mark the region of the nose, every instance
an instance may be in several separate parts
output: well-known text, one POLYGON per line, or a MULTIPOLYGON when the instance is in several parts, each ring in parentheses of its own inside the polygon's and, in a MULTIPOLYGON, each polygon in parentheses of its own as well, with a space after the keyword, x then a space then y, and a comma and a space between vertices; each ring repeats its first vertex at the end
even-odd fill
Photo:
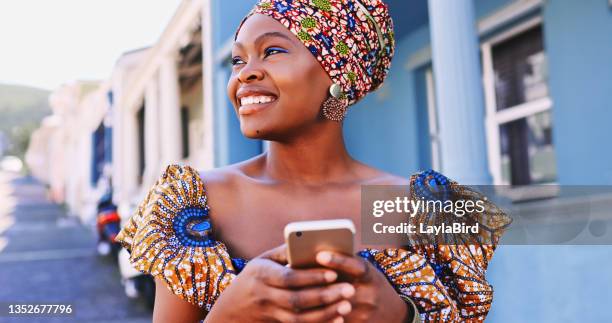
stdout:
POLYGON ((260 66, 258 66, 258 63, 252 60, 244 66, 240 71, 238 75, 238 80, 243 83, 246 83, 258 80, 262 80, 264 76, 264 73, 260 66))

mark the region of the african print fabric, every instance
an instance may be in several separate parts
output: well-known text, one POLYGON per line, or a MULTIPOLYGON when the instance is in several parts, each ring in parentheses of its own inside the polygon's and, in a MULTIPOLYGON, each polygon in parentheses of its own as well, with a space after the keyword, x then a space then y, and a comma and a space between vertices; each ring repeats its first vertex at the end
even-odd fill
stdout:
MULTIPOLYGON (((198 172, 189 166, 169 165, 116 238, 130 253, 130 261, 137 270, 156 277, 165 282, 168 289, 182 299, 210 311, 220 294, 240 272, 249 261, 231 257, 224 243, 213 238, 206 191, 198 172)), ((493 297, 493 287, 486 281, 485 272, 494 252, 502 228, 509 224, 509 217, 497 214, 504 217, 495 228, 490 222, 486 224, 496 234, 492 244, 448 245, 413 245, 402 248, 374 249, 364 249, 357 254, 368 260, 383 273, 401 297, 412 301, 416 304, 421 320, 425 322, 471 322, 484 320, 490 308, 493 297)), ((412 174, 410 182, 411 190, 419 192, 437 185, 450 185, 454 191, 461 191, 464 187, 432 170, 412 174)), ((496 206, 489 202, 484 213, 500 212, 496 206)))
POLYGON ((343 88, 343 99, 347 105, 353 105, 368 93, 380 87, 388 72, 394 52, 394 40, 393 23, 386 4, 380 0, 260 0, 245 18, 236 32, 236 36, 245 20, 253 14, 257 13, 269 16, 280 22, 300 40, 316 58, 333 81, 343 88))

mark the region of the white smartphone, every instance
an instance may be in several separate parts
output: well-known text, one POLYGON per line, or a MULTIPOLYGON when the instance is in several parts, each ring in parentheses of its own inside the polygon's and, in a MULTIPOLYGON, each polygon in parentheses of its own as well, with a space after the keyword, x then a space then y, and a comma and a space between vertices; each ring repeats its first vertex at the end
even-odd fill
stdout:
POLYGON ((295 268, 307 268, 321 266, 316 263, 316 254, 321 251, 332 251, 342 253, 348 255, 353 255, 354 251, 354 243, 355 227, 353 222, 349 219, 335 219, 333 220, 303 221, 290 223, 285 226, 284 235, 287 246, 288 260, 290 267, 295 268))

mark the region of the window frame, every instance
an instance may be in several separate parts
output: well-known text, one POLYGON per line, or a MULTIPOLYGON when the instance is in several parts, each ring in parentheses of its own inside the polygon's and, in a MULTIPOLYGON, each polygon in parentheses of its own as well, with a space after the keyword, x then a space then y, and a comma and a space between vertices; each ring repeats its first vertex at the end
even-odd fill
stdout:
POLYGON ((431 156, 431 168, 435 170, 441 170, 443 165, 442 164, 441 141, 439 130, 437 105, 435 91, 435 84, 432 66, 428 66, 425 72, 426 92, 427 104, 428 122, 431 156))
MULTIPOLYGON (((481 42, 481 56, 483 89, 485 97, 485 125, 489 170, 492 177, 494 185, 510 185, 510 183, 504 180, 502 174, 502 158, 500 140, 500 127, 504 124, 543 112, 551 111, 554 104, 549 94, 548 96, 520 104, 497 111, 497 107, 495 87, 495 77, 493 67, 492 47, 496 45, 531 29, 539 26, 543 27, 543 18, 539 15, 516 25, 492 37, 481 42)), ((544 184, 553 184, 556 182, 548 182, 544 184)))

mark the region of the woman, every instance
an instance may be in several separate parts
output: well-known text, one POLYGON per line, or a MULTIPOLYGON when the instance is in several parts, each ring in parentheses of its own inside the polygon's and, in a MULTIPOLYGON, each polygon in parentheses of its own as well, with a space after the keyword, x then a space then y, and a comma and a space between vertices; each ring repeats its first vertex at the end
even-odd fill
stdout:
POLYGON ((321 267, 312 269, 287 268, 282 233, 284 225, 293 221, 351 217, 359 225, 361 185, 427 185, 431 183, 461 187, 438 173, 427 171, 405 179, 362 164, 348 154, 342 136, 342 124, 347 108, 381 85, 389 68, 394 49, 393 29, 387 6, 380 0, 343 1, 337 0, 261 0, 243 21, 236 33, 232 54, 233 71, 227 89, 245 137, 270 140, 269 151, 244 162, 201 173, 188 166, 169 165, 117 238, 130 252, 135 268, 155 276, 157 287, 154 322, 192 322, 206 317, 206 322, 373 322, 464 321, 485 319, 492 300, 492 289, 483 275, 495 248, 495 243, 470 249, 466 246, 410 246, 380 250, 358 244, 360 252, 352 257, 323 251, 316 258, 321 267))

